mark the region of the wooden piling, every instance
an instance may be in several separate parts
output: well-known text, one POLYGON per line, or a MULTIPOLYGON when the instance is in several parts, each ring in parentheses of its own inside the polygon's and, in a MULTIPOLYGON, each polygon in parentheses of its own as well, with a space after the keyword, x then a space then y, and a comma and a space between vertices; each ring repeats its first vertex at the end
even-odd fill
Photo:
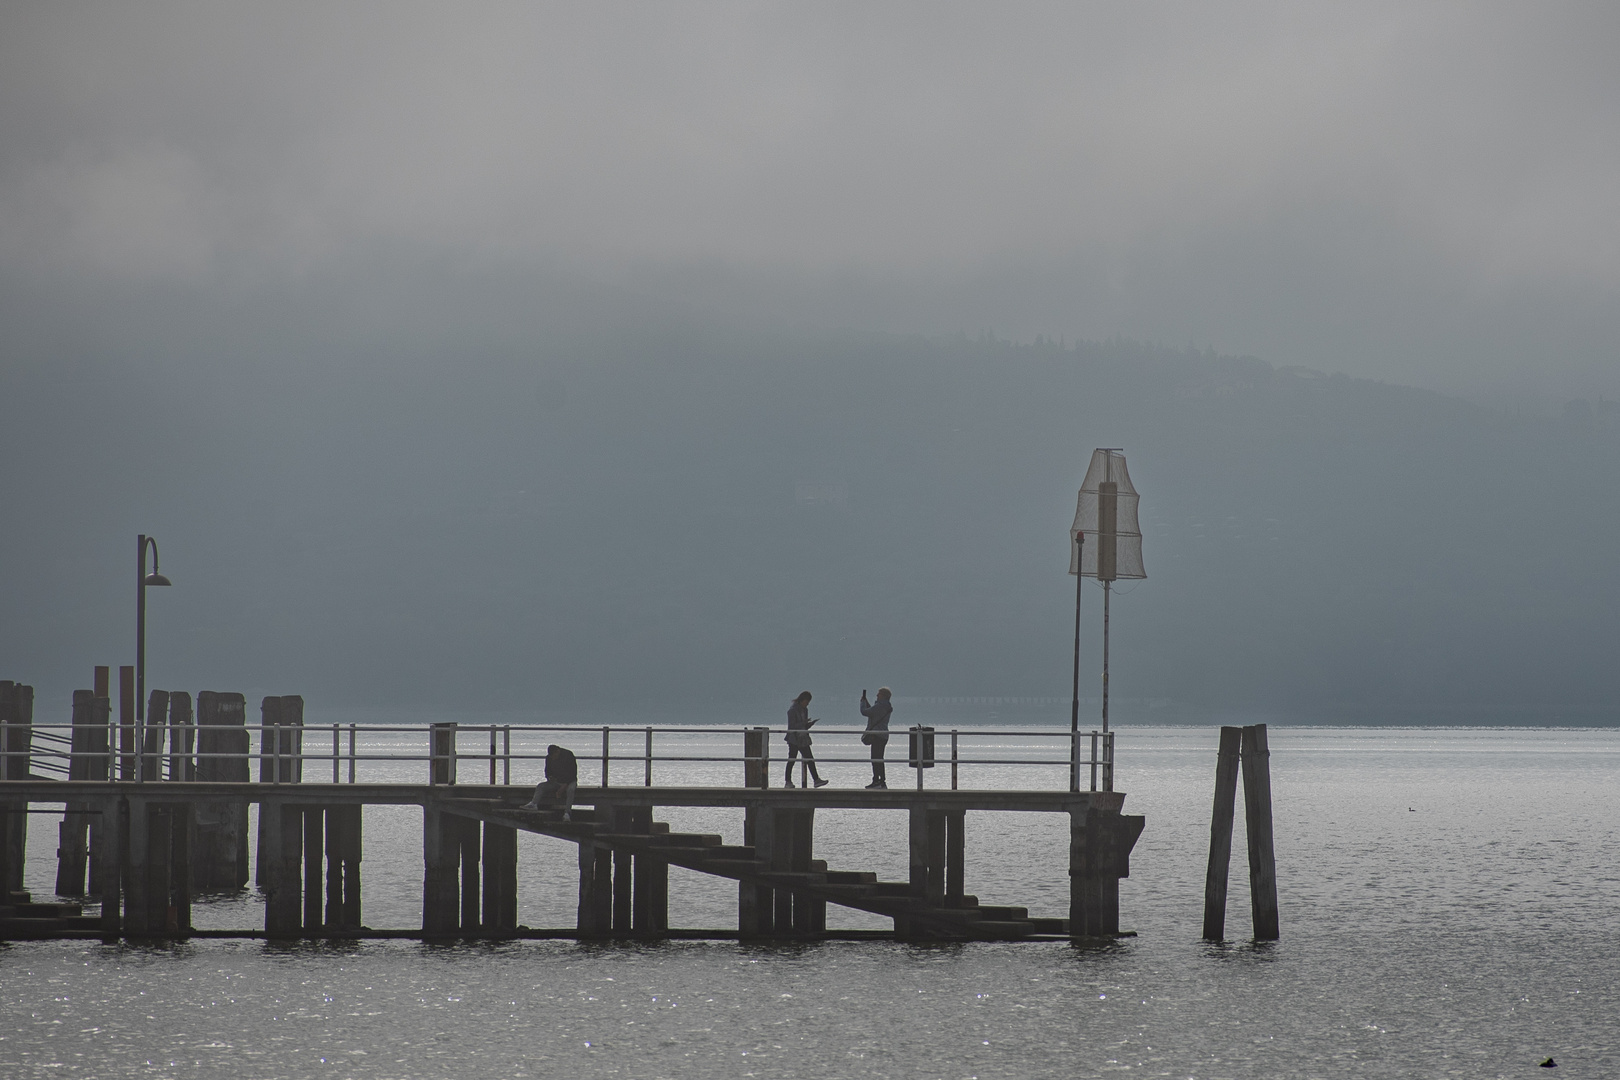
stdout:
POLYGON ((302 810, 303 842, 303 863, 302 888, 303 897, 302 928, 306 934, 324 928, 324 913, 322 901, 322 868, 324 852, 325 826, 325 808, 318 806, 304 806, 302 810))
POLYGON ((422 929, 425 936, 451 937, 460 929, 459 906, 460 897, 458 876, 460 849, 459 839, 454 829, 454 819, 431 802, 424 809, 424 880, 422 929))
MULTIPOLYGON (((82 801, 69 801, 59 829, 58 858, 55 892, 60 896, 85 896, 88 856, 89 804, 82 801)), ((94 778, 105 779, 106 763, 104 746, 100 755, 100 777, 92 777, 96 761, 94 731, 96 710, 93 691, 79 690, 73 692, 68 779, 74 781, 86 781, 94 778)))
MULTIPOLYGON (((739 933, 743 938, 768 937, 774 933, 774 890, 769 886, 745 882, 739 882, 739 933)), ((754 848, 756 860, 770 866, 775 830, 775 807, 751 802, 745 809, 744 830, 744 845, 754 848)))
MULTIPOLYGON (((192 886, 198 893, 242 889, 249 881, 248 840, 248 803, 244 800, 205 800, 196 805, 197 821, 192 863, 192 886)), ((250 738, 245 726, 245 699, 242 694, 201 691, 196 698, 196 780, 207 782, 245 783, 249 781, 250 738)))
POLYGON ((1272 805, 1269 772, 1269 753, 1266 724, 1245 727, 1242 734, 1241 763, 1244 785, 1247 836, 1249 854, 1251 903, 1255 941, 1272 941, 1280 938, 1273 837, 1272 805))
POLYGON ((361 850, 361 805, 328 805, 325 810, 327 872, 326 883, 325 927, 330 932, 354 932, 361 928, 360 884, 359 869, 361 850))
POLYGON ((260 849, 264 857, 265 929, 267 937, 284 939, 298 937, 302 930, 303 905, 301 884, 303 827, 302 807, 279 799, 267 800, 260 803, 260 849))
MULTIPOLYGON (((302 747, 303 699, 299 696, 266 696, 261 702, 260 782, 268 784, 296 784, 302 781, 302 747)), ((264 829, 264 818, 261 812, 256 864, 255 883, 262 887, 266 886, 266 875, 269 858, 264 829)))
MULTIPOLYGON (((9 780, 28 780, 31 774, 33 687, 6 680, 0 682, 0 747, 6 752, 0 777, 9 780)), ((6 850, 0 860, 6 865, 0 881, 0 902, 4 902, 8 894, 22 891, 26 856, 27 822, 27 801, 9 801, 5 807, 10 812, 0 815, 0 838, 6 850)))
POLYGON ((195 748, 195 729, 191 694, 184 692, 172 692, 169 697, 169 761, 167 778, 171 781, 194 781, 197 777, 195 760, 193 756, 195 748))
POLYGON ((117 934, 122 931, 122 916, 124 845, 127 835, 128 800, 115 796, 100 801, 101 814, 94 817, 91 854, 94 862, 92 878, 97 883, 101 906, 100 927, 104 933, 117 934))
POLYGON ((481 917, 481 823, 473 818, 456 817, 460 878, 459 909, 459 927, 465 933, 476 933, 483 929, 481 917))
POLYGON ((483 925, 485 930, 495 932, 516 930, 517 922, 517 829, 486 822, 483 827, 482 860, 483 872, 483 925))
POLYGON ((1222 726, 1220 733, 1207 869, 1203 935, 1205 940, 1224 941, 1224 933, 1236 791, 1239 768, 1239 758, 1243 729, 1233 726, 1222 726))
POLYGON ((960 906, 965 893, 965 811, 945 811, 945 905, 950 906, 960 906))
POLYGON ((130 781, 135 780, 135 672, 133 666, 126 665, 119 668, 119 780, 130 781))
POLYGON ((579 887, 577 930, 581 937, 604 937, 612 933, 612 850, 583 838, 578 845, 579 887))

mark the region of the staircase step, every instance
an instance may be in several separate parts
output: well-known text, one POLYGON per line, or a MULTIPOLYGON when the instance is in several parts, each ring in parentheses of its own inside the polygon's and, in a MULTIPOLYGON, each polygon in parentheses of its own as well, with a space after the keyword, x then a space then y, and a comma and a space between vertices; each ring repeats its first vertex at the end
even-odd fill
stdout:
POLYGON ((723 838, 718 834, 674 833, 651 836, 651 841, 661 846, 696 847, 715 848, 723 846, 723 838))
POLYGON ((871 882, 872 892, 878 896, 902 898, 911 898, 913 894, 909 883, 901 882, 871 882))
POLYGON ((654 821, 651 825, 651 832, 655 835, 663 835, 670 833, 670 824, 667 822, 654 821))
POLYGON ((981 919, 989 920, 1028 921, 1028 911, 1026 907, 986 905, 978 908, 981 919))
POLYGON ((878 876, 872 872, 842 871, 826 871, 826 877, 829 884, 844 885, 869 885, 875 883, 878 876))
POLYGON ((1037 917, 1028 920, 1032 932, 1051 934, 1069 934, 1069 920, 1065 918, 1053 918, 1037 917))

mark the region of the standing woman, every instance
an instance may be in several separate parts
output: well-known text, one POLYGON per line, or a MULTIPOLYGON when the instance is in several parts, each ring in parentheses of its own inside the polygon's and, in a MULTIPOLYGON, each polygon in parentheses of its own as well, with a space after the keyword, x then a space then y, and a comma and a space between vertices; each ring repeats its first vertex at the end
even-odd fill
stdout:
POLYGON ((786 771, 785 787, 793 788, 792 776, 795 757, 801 755, 807 764, 809 774, 816 788, 824 786, 829 782, 820 777, 810 748, 812 740, 808 729, 817 721, 809 717, 808 707, 813 695, 808 691, 804 691, 794 701, 788 711, 787 733, 785 737, 789 747, 786 771))
POLYGON ((867 717, 867 728, 862 737, 862 742, 870 746, 873 772, 873 782, 867 785, 868 789, 886 789, 886 775, 884 755, 889 735, 888 724, 892 713, 891 692, 889 688, 883 687, 878 690, 875 704, 869 703, 866 692, 862 692, 860 710, 863 716, 867 717))

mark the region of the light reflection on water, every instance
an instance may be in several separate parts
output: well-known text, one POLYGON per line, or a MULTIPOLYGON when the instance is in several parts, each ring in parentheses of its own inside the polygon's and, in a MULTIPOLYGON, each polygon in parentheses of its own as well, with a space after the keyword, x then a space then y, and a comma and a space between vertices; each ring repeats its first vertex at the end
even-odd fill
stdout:
MULTIPOLYGON (((520 1077, 525 1076, 1088 1076, 1114 1072, 1197 1077, 1521 1075, 1551 1055, 1565 1076, 1620 1075, 1619 820, 1612 807, 1620 773, 1620 733, 1604 731, 1271 730, 1283 940, 1272 947, 1198 942, 1215 738, 1213 729, 1126 729, 1120 736, 1120 787, 1148 822, 1122 889, 1122 921, 1142 936, 1104 947, 981 944, 929 947, 867 942, 762 947, 683 942, 646 946, 545 941, 446 946, 401 942, 287 946, 235 940, 144 947, 75 942, 0 945, 0 1076, 520 1077)), ((1053 815, 972 814, 969 819, 969 889, 987 902, 1027 904, 1037 914, 1063 914, 1067 893, 1064 823, 1053 815)), ((418 925, 421 872, 419 811, 367 811, 365 921, 374 926, 418 925)), ((903 814, 818 813, 818 853, 838 866, 905 876, 903 814)), ((559 927, 573 919, 573 846, 529 836, 520 854, 523 923, 559 927)), ((735 886, 672 872, 671 917, 676 926, 735 927, 735 886)), ((198 905, 198 925, 259 926, 263 911, 252 897, 198 905)), ((51 882, 54 820, 34 819, 28 883, 43 893, 51 882)), ((1240 935, 1249 923, 1240 813, 1228 929, 1240 935)), ((669 810, 663 815, 680 827, 740 834, 733 812, 669 810)), ((881 926, 883 921, 831 909, 830 925, 881 926)), ((826 770, 842 785, 866 770, 851 763, 826 770)))

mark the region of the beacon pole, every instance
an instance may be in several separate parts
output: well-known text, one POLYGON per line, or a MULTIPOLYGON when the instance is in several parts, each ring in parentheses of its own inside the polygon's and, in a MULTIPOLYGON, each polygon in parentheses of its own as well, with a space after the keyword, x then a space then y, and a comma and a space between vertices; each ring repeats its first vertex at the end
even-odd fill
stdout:
POLYGON ((1083 557, 1084 531, 1076 531, 1076 553, 1075 574, 1077 582, 1073 660, 1071 719, 1071 791, 1079 791, 1079 744, 1078 733, 1080 661, 1081 605, 1083 593, 1083 557))

